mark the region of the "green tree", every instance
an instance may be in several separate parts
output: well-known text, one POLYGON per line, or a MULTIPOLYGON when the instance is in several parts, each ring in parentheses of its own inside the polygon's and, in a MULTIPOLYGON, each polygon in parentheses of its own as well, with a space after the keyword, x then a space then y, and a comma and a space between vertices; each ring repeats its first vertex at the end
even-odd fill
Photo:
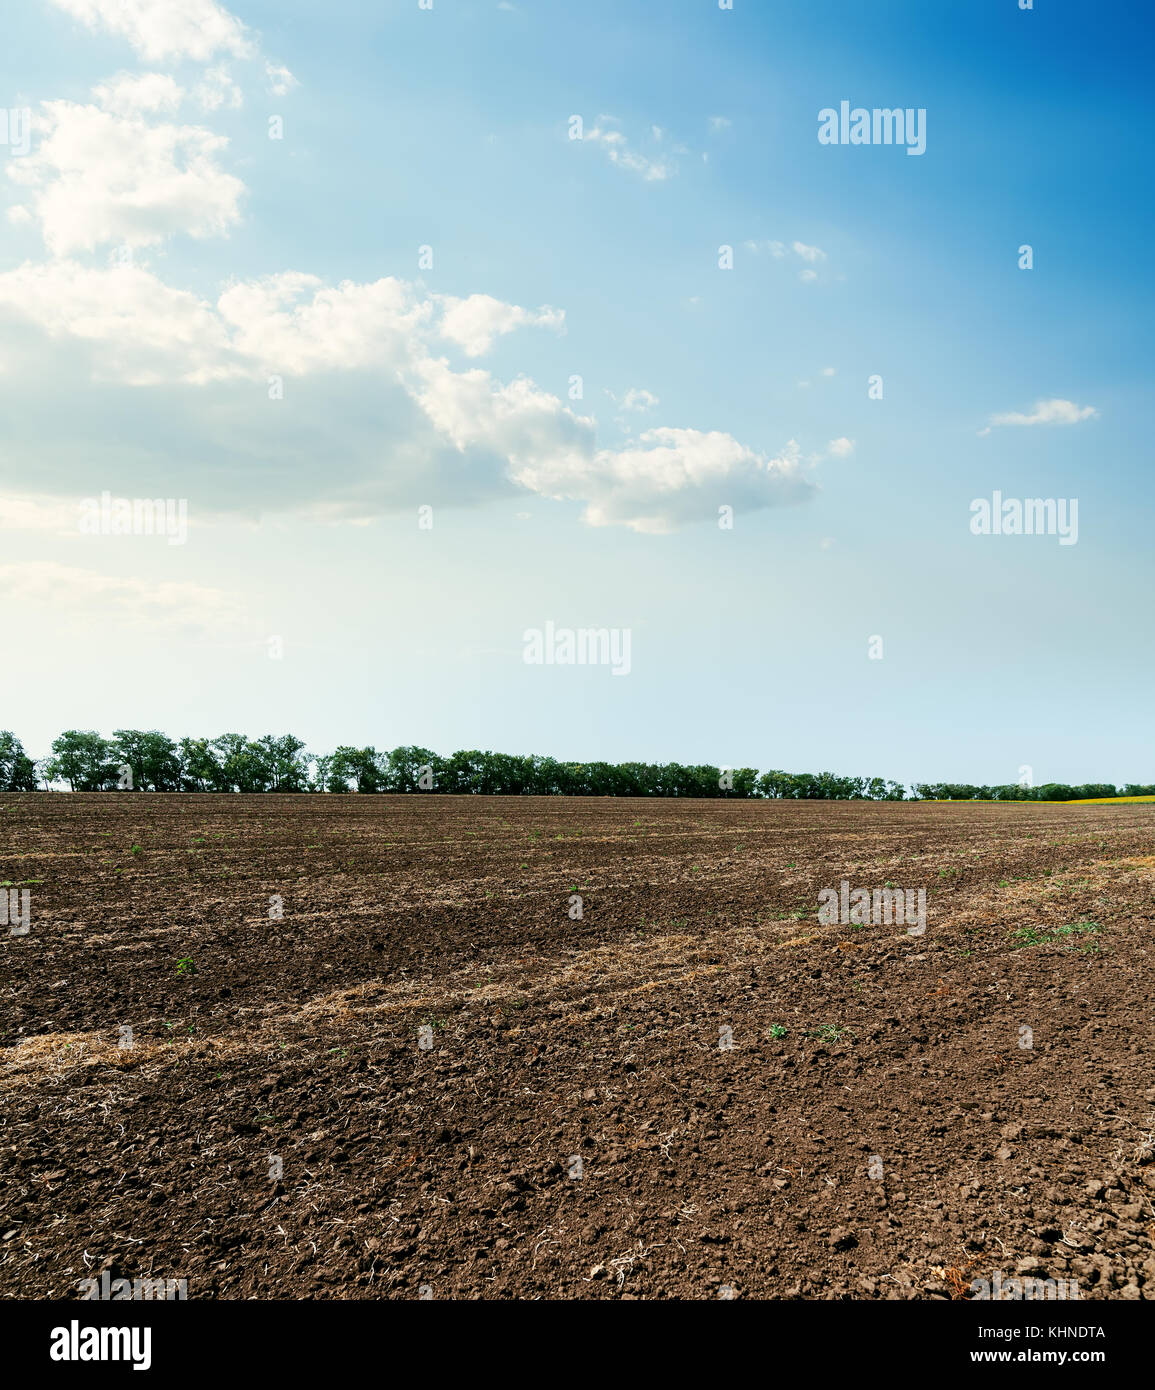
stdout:
POLYGON ((269 763, 266 749, 242 735, 233 733, 219 736, 210 742, 220 766, 222 779, 226 790, 249 794, 269 791, 273 778, 273 771, 269 763))
POLYGON ((186 737, 181 739, 178 752, 181 768, 181 790, 193 792, 216 792, 230 790, 225 784, 223 772, 214 750, 208 739, 204 738, 193 739, 186 737))
POLYGON ((333 758, 331 754, 314 755, 309 764, 309 770, 307 775, 306 790, 311 793, 321 793, 329 790, 329 779, 333 758))
POLYGON ((756 769, 750 768, 738 768, 732 770, 732 789, 727 795, 738 798, 752 798, 758 795, 757 789, 758 773, 756 769))
POLYGON ((385 789, 386 775, 383 756, 378 754, 372 746, 360 748, 343 744, 332 753, 329 771, 329 791, 342 792, 350 790, 350 783, 354 783, 354 790, 359 793, 375 793, 385 789))
POLYGON ((279 792, 299 792, 306 789, 308 780, 307 758, 304 742, 291 734, 279 736, 266 735, 256 742, 261 752, 261 759, 270 779, 270 789, 279 792))
POLYGON ((459 750, 448 757, 445 761, 443 775, 445 785, 444 790, 451 793, 464 794, 479 793, 481 786, 485 755, 478 750, 459 750))
POLYGON ((51 745, 51 756, 45 766, 46 775, 52 780, 67 781, 72 791, 93 791, 116 785, 118 778, 114 746, 95 731, 68 730, 62 733, 51 745))
POLYGON ((126 764, 131 768, 133 788, 140 791, 151 790, 161 792, 181 790, 181 762, 177 746, 168 736, 158 731, 121 730, 114 730, 113 755, 121 764, 126 764))
POLYGON ((0 729, 0 791, 36 791, 36 765, 26 754, 21 741, 10 731, 0 729))
POLYGON ((7 728, 0 728, 0 791, 36 791, 36 765, 24 750, 24 744, 7 728))
POLYGON ((430 750, 415 746, 401 746, 387 753, 385 763, 385 787, 389 792, 406 793, 424 790, 441 791, 439 775, 442 759, 430 750), (419 785, 423 768, 429 768, 433 787, 423 788, 419 785))

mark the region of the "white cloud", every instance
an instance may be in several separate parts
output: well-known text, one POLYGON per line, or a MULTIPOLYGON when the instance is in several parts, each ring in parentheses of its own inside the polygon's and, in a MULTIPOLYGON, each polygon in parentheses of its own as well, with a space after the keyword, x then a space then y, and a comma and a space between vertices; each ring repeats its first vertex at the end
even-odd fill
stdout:
POLYGON ((245 26, 234 16, 213 0, 51 0, 54 4, 92 29, 102 28, 127 40, 144 61, 156 62, 174 59, 209 60, 220 51, 238 57, 252 57, 256 47, 245 26))
POLYGON ((151 125, 138 116, 118 115, 94 106, 54 100, 43 104, 43 137, 37 150, 24 158, 6 162, 9 177, 32 194, 22 213, 38 219, 46 245, 58 256, 112 242, 134 247, 152 246, 181 231, 195 237, 222 234, 239 219, 243 182, 222 170, 216 160, 229 141, 202 127, 170 124, 151 125))
POLYGON ((781 260, 794 256, 807 264, 799 271, 798 278, 804 283, 814 283, 821 278, 814 267, 827 259, 826 252, 816 246, 812 246, 796 239, 789 245, 779 240, 748 240, 743 243, 746 249, 756 255, 764 252, 776 259, 781 260))
MULTIPOLYGON (((722 502, 750 510, 802 499, 811 494, 796 443, 769 459, 724 433, 656 427, 623 449, 599 448, 596 425, 524 376, 504 384, 482 368, 455 371, 437 350, 448 342, 475 356, 514 327, 561 327, 562 312, 548 308, 532 311, 479 294, 463 299, 422 295, 416 287, 394 278, 328 287, 316 277, 295 272, 227 286, 214 305, 139 268, 98 269, 61 261, 0 274, 0 329, 17 330, 84 353, 64 360, 108 386, 200 388, 204 401, 165 396, 167 419, 191 420, 205 442, 181 438, 182 456, 163 454, 164 469, 188 468, 188 455, 213 457, 215 467, 197 472, 197 514, 230 510, 303 510, 333 517, 373 515, 439 483, 461 506, 522 488, 549 498, 582 501, 588 523, 654 531, 713 516, 722 502), (269 373, 311 380, 307 392, 288 393, 280 405, 262 403, 269 373), (367 432, 346 417, 371 407, 381 423, 367 432), (275 501, 269 502, 269 467, 279 479, 275 501), (305 403, 291 413, 289 397, 305 403), (293 477, 294 458, 306 471, 293 477)), ((634 387, 622 402, 628 409, 651 409, 659 403, 653 393, 634 387)), ((76 456, 71 466, 89 479, 94 462, 76 456)), ((24 354, 25 370, 35 379, 38 361, 32 350, 24 354)), ((129 419, 144 415, 144 401, 122 407, 129 419)), ((29 440, 40 440, 35 417, 23 432, 29 440)))
POLYGON ((134 74, 122 73, 107 82, 93 88, 93 94, 101 108, 119 115, 134 115, 146 112, 173 111, 178 109, 186 93, 169 74, 154 73, 134 74))
MULTIPOLYGON (((34 465, 45 495, 16 494, 0 501, 0 525, 43 531, 62 528, 65 506, 55 496, 93 491, 96 477, 123 495, 193 494, 197 517, 286 511, 362 521, 416 498, 467 505, 517 493, 580 502, 587 523, 662 532, 684 521, 712 520, 723 503, 749 510, 803 499, 812 493, 796 442, 770 458, 723 432, 657 426, 619 449, 599 446, 596 424, 523 375, 504 382, 478 366, 458 371, 443 354, 451 346, 476 359, 518 328, 565 330, 565 313, 546 305, 533 310, 483 294, 443 297, 396 278, 332 285, 296 270, 228 284, 213 298, 169 285, 145 265, 89 266, 71 257, 109 244, 148 248, 176 234, 224 235, 238 222, 244 185, 220 166, 228 141, 200 125, 155 121, 189 99, 214 112, 242 101, 230 64, 260 57, 251 32, 214 0, 53 0, 84 25, 124 37, 149 65, 189 61, 210 66, 182 86, 164 72, 121 73, 94 88, 94 104, 44 103, 38 150, 5 166, 24 198, 9 216, 38 224, 53 260, 0 272, 0 368, 15 405, 0 475, 25 479, 34 465), (293 388, 273 391, 268 378, 293 388)), ((159 584, 38 561, 0 566, 0 592, 76 614, 116 613, 134 623, 220 626, 240 621, 234 604, 221 592, 188 584, 159 584)), ((684 149, 654 125, 636 150, 609 117, 586 135, 615 164, 649 182, 670 178, 684 149)), ((278 97, 296 85, 288 69, 264 60, 265 84, 278 97)), ((652 392, 634 387, 622 399, 623 410, 647 412, 661 404, 652 392)), ((808 263, 822 253, 796 242, 792 253, 808 263)))
POLYGON ((725 433, 666 428, 647 430, 634 445, 618 450, 597 448, 594 420, 576 415, 524 377, 503 386, 481 368, 454 374, 444 361, 428 360, 417 368, 421 384, 414 392, 426 416, 463 451, 472 449, 500 456, 507 464, 509 475, 517 484, 551 500, 574 500, 585 504, 584 521, 595 526, 623 524, 637 531, 664 532, 685 521, 700 521, 714 516, 723 502, 751 510, 805 499, 815 488, 803 478, 798 446, 792 441, 778 458, 767 459, 725 433))
POLYGON ((132 627, 153 631, 175 629, 213 634, 243 626, 244 612, 236 601, 219 589, 181 581, 156 582, 134 577, 107 576, 91 570, 44 561, 0 565, 0 593, 15 603, 48 607, 56 622, 62 616, 89 622, 103 618, 113 618, 132 627))
POLYGON ((96 379, 142 386, 175 380, 199 384, 235 375, 239 369, 225 324, 209 305, 191 293, 168 287, 150 272, 139 268, 95 269, 68 260, 39 265, 26 265, 0 275, 0 322, 33 326, 53 340, 72 339, 91 345, 90 370, 96 379))
POLYGON ((367 368, 402 369, 432 338, 452 342, 474 358, 489 350, 496 338, 522 327, 564 328, 564 312, 546 306, 534 311, 480 294, 461 299, 441 295, 423 300, 412 286, 396 278, 328 287, 316 276, 293 272, 228 285, 214 305, 190 293, 170 288, 151 271, 137 266, 101 270, 67 260, 0 273, 0 313, 40 326, 53 338, 68 336, 98 344, 92 369, 104 379, 140 385, 177 381, 196 384, 241 377, 255 379, 270 371, 295 376, 321 371, 350 371, 367 368))
MULTIPOLYGON (((645 182, 664 181, 677 173, 677 166, 674 161, 664 158, 653 159, 630 148, 628 140, 620 130, 599 126, 585 132, 584 140, 600 146, 605 149, 612 163, 639 175, 645 182)), ((610 118, 600 117, 604 121, 610 118)))
POLYGON ((287 67, 266 61, 265 70, 269 94, 280 97, 286 95, 299 85, 297 79, 287 67))
POLYGON ((1099 412, 1092 406, 1081 407, 1068 400, 1058 398, 1038 401, 1030 413, 1008 412, 992 416, 989 425, 979 433, 987 435, 992 427, 1003 426, 1072 425, 1098 416, 1099 412))
POLYGON ((840 437, 829 442, 827 448, 828 455, 835 458, 845 458, 851 455, 855 447, 854 441, 846 437, 840 437))
POLYGON ((409 388, 429 420, 460 450, 480 448, 497 453, 514 468, 528 464, 534 457, 573 453, 578 457, 589 455, 595 435, 593 419, 572 415, 557 398, 544 391, 528 378, 520 377, 507 384, 498 383, 487 370, 477 368, 455 373, 444 359, 431 357, 415 362, 409 388))
POLYGON ((709 117, 708 124, 710 131, 715 133, 731 127, 732 123, 730 119, 723 116, 716 115, 709 117))
POLYGON ((807 245, 797 240, 792 243, 792 248, 796 255, 810 263, 826 260, 826 253, 817 247, 807 245))
POLYGON ((440 337, 460 345, 469 357, 478 357, 489 351, 495 338, 524 326, 544 326, 561 330, 564 326, 564 313, 546 306, 534 311, 505 303, 485 294, 474 294, 464 299, 441 297, 438 301, 446 307, 439 326, 440 337))
POLYGON ((725 433, 658 427, 642 434, 636 444, 620 450, 599 450, 587 457, 570 450, 514 469, 515 480, 549 498, 585 501, 584 520, 595 526, 623 524, 638 532, 663 533, 681 524, 716 517, 718 505, 728 504, 747 511, 806 499, 815 488, 803 478, 797 446, 792 440, 778 458, 766 458, 725 433))
POLYGON ((197 385, 237 378, 258 379, 268 372, 294 376, 323 371, 351 371, 369 368, 399 370, 426 353, 425 342, 440 338, 454 343, 475 356, 489 348, 494 338, 522 326, 562 327, 565 315, 547 307, 535 312, 485 296, 421 298, 413 286, 396 278, 329 286, 316 277, 295 271, 227 286, 214 304, 191 293, 169 287, 154 272, 141 267, 93 268, 68 259, 0 273, 0 317, 39 327, 53 339, 70 338, 93 344, 92 372, 101 379, 139 386, 177 381, 197 385))
POLYGON ((205 71, 203 79, 192 88, 192 94, 204 111, 215 111, 223 108, 238 109, 243 106, 243 95, 241 89, 233 79, 227 64, 219 64, 205 71))
POLYGON ((408 357, 420 331, 433 317, 434 303, 420 300, 411 285, 391 277, 363 284, 346 281, 333 288, 314 276, 292 272, 233 285, 220 296, 217 307, 235 350, 255 366, 297 376, 316 371, 336 370, 347 371, 371 367, 400 367, 408 357))

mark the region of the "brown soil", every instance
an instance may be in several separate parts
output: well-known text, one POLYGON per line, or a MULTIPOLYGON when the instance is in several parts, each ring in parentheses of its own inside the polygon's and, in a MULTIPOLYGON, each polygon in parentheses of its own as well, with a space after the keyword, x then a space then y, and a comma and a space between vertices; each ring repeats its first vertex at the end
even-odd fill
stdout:
POLYGON ((0 878, 31 885, 32 931, 0 939, 0 1296, 76 1298, 79 1280, 94 1276, 187 1278, 188 1298, 951 1298, 994 1272, 1078 1280, 1082 1298, 1155 1298, 1155 1080, 1148 1052, 1155 973, 1155 806, 690 802, 511 798, 86 795, 0 796, 0 878), (841 883, 927 888, 928 931, 818 924, 818 891, 841 883))

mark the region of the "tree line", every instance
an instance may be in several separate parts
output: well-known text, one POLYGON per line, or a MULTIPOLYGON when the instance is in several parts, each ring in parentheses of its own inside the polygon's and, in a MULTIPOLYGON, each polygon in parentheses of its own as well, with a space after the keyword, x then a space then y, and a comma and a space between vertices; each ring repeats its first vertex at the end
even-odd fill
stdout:
POLYGON ((32 791, 65 782, 72 791, 136 791, 245 793, 430 793, 500 795, 633 796, 839 800, 980 800, 1055 801, 1155 794, 1155 786, 1129 784, 1119 791, 1111 784, 1046 784, 1034 788, 1017 785, 915 784, 911 787, 878 777, 857 777, 682 764, 563 762, 550 757, 464 750, 445 756, 414 745, 386 751, 343 744, 331 753, 311 754, 302 740, 290 734, 252 739, 240 734, 174 740, 162 732, 120 729, 109 739, 92 730, 67 730, 52 742, 50 756, 34 761, 13 732, 0 730, 0 791, 32 791))

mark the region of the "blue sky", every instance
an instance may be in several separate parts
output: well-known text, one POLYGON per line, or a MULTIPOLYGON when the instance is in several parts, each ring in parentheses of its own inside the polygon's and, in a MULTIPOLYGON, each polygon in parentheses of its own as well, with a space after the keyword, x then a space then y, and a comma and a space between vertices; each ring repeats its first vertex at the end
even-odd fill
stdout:
POLYGON ((0 108, 32 113, 28 150, 0 144, 0 603, 19 666, 0 716, 39 755, 63 726, 298 732, 317 751, 343 741, 831 770, 917 780, 1009 781, 1153 780, 1149 397, 1151 296, 1148 100, 1152 23, 1139 5, 894 3, 522 3, 233 3, 197 0, 36 0, 7 17, 0 108), (100 493, 187 501, 189 538, 79 533, 77 504, 100 493), (818 143, 819 111, 850 106, 925 109, 926 150, 818 143), (970 503, 998 490, 1007 498, 1078 499, 1079 537, 972 535, 970 503), (632 667, 525 665, 524 631, 546 625, 629 630, 632 667))

